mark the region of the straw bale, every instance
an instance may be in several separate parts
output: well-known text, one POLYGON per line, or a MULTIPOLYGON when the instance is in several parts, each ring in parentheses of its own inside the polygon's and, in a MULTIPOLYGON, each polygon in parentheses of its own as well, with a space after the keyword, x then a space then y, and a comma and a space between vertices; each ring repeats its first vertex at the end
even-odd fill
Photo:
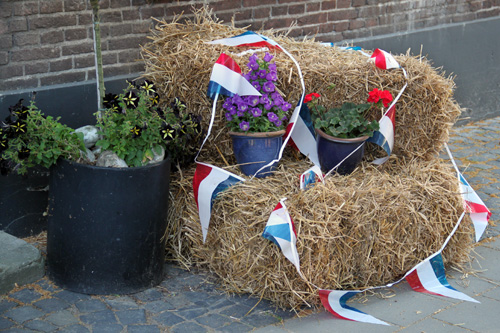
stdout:
MULTIPOLYGON (((228 291, 238 293, 249 293, 272 300, 277 306, 298 308, 304 305, 318 306, 319 300, 315 286, 327 289, 357 289, 394 282, 416 264, 439 249, 453 228, 463 210, 456 177, 448 162, 436 160, 424 163, 416 160, 404 161, 392 158, 383 167, 376 167, 365 162, 350 176, 330 176, 324 184, 318 184, 307 191, 298 190, 297 177, 303 170, 301 164, 286 156, 274 177, 255 179, 236 185, 221 193, 214 203, 207 241, 203 244, 197 209, 191 189, 194 170, 189 170, 174 180, 171 186, 174 202, 171 208, 168 235, 169 250, 174 258, 187 267, 193 264, 207 267, 221 278, 228 291), (270 213, 282 197, 288 197, 285 203, 295 223, 298 237, 297 246, 305 281, 297 274, 294 266, 285 258, 277 246, 261 236, 270 213)), ((463 222, 443 252, 445 263, 459 265, 467 261, 473 234, 469 221, 463 222)))
MULTIPOLYGON (((428 160, 437 156, 448 137, 450 129, 460 114, 460 109, 453 97, 454 82, 452 77, 445 77, 443 72, 432 67, 428 60, 421 56, 399 55, 395 57, 408 74, 408 79, 404 78, 402 70, 380 70, 367 61, 367 57, 358 52, 342 50, 336 47, 327 47, 311 38, 298 41, 272 31, 260 31, 264 35, 271 37, 294 56, 301 68, 305 83, 306 93, 315 92, 322 94, 330 106, 337 106, 347 101, 359 103, 366 101, 369 91, 375 88, 389 90, 395 97, 406 81, 408 86, 397 105, 395 143, 393 154, 428 160), (326 89, 332 83, 336 85, 333 90, 326 89)), ((166 101, 176 96, 185 101, 189 111, 202 116, 205 129, 209 124, 212 102, 206 95, 211 70, 221 51, 230 54, 240 65, 242 69, 246 68, 247 56, 241 57, 236 54, 242 49, 206 44, 210 41, 243 33, 245 29, 223 24, 213 17, 205 6, 194 14, 194 19, 181 22, 178 17, 169 23, 160 20, 152 32, 151 41, 144 46, 141 53, 146 65, 145 77, 155 81, 166 101)), ((297 71, 292 61, 282 52, 274 53, 278 68, 279 88, 287 100, 295 106, 302 91, 297 71)), ((220 102, 212 134, 201 156, 205 159, 224 157, 230 164, 234 162, 220 102)), ((382 114, 371 114, 370 118, 379 119, 382 114)))

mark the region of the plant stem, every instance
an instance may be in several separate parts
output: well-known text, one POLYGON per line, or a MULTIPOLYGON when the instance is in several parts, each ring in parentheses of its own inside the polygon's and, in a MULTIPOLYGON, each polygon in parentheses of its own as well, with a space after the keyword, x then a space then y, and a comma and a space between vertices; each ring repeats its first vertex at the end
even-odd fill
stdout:
POLYGON ((99 7, 99 0, 90 0, 91 5, 93 10, 93 28, 94 50, 96 68, 97 90, 97 95, 98 109, 103 109, 103 99, 105 90, 104 83, 104 79, 102 59, 101 42, 100 26, 99 7))

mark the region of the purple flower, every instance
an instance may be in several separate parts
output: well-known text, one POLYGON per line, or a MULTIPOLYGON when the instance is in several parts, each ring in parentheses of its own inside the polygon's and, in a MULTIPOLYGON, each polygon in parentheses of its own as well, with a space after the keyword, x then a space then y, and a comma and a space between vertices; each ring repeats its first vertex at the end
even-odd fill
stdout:
POLYGON ((274 113, 273 112, 269 112, 267 115, 269 121, 274 123, 275 122, 279 120, 278 116, 274 113))
POLYGON ((232 105, 232 101, 230 97, 228 98, 227 98, 223 104, 223 108, 228 109, 230 109, 228 108, 232 105))
POLYGON ((247 96, 246 99, 246 103, 248 103, 248 105, 254 107, 259 104, 259 96, 255 96, 251 95, 253 96, 247 96))
POLYGON ((251 113, 253 117, 258 117, 262 115, 262 110, 258 108, 253 108, 250 110, 250 114, 251 113))
POLYGON ((286 112, 293 106, 290 103, 286 102, 285 101, 281 107, 284 112, 286 112))
POLYGON ((266 79, 270 81, 277 81, 277 72, 275 71, 271 71, 266 75, 266 79))
POLYGON ((269 64, 268 69, 270 71, 278 72, 277 71, 277 67, 275 63, 271 63, 273 64, 269 64))
POLYGON ((266 104, 270 103, 270 101, 268 95, 262 95, 260 98, 260 103, 262 104, 266 104))
POLYGON ((229 112, 225 114, 225 116, 227 121, 231 121, 232 119, 232 117, 230 113, 229 112))
POLYGON ((281 119, 282 121, 286 121, 287 119, 288 118, 284 115, 281 119))
POLYGON ((264 61, 269 62, 273 59, 273 55, 272 55, 267 52, 266 53, 264 57, 264 61))
POLYGON ((245 111, 238 110, 236 113, 237 116, 239 117, 243 117, 245 113, 245 111))
POLYGON ((277 119, 274 123, 276 127, 280 127, 282 125, 282 121, 278 119, 278 121, 277 119))
POLYGON ((256 55, 254 53, 253 55, 249 57, 249 61, 247 65, 249 69, 254 70, 260 69, 259 68, 259 64, 257 63, 257 59, 258 59, 256 55))
POLYGON ((244 131, 248 131, 250 126, 249 127, 249 123, 245 121, 242 121, 239 125, 240 129, 244 131))
POLYGON ((251 83, 252 85, 256 90, 260 90, 261 88, 260 83, 258 81, 254 81, 251 83))
POLYGON ((227 109, 231 115, 235 115, 237 111, 236 106, 232 105, 228 108, 227 109))
POLYGON ((262 87, 264 92, 270 93, 275 91, 275 87, 273 83, 269 81, 268 81, 264 83, 263 87, 262 87))
POLYGON ((277 92, 273 92, 271 95, 271 97, 273 100, 273 102, 274 106, 279 107, 284 103, 284 100, 282 96, 277 92))
POLYGON ((249 76, 249 79, 252 80, 256 80, 258 79, 258 75, 253 72, 251 72, 249 76))
POLYGON ((266 70, 259 70, 257 74, 258 74, 258 77, 263 79, 265 78, 267 74, 266 70))
POLYGON ((238 110, 243 112, 247 111, 248 107, 249 107, 247 103, 243 101, 237 104, 238 110))
POLYGON ((272 109, 273 105, 272 101, 269 101, 269 103, 265 103, 264 105, 264 109, 268 111, 272 109))

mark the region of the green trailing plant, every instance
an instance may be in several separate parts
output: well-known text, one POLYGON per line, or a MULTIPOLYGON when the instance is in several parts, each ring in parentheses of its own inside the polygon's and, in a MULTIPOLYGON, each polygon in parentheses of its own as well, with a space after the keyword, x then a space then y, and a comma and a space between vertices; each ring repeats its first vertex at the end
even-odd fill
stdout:
POLYGON ((97 113, 97 124, 102 138, 95 144, 105 150, 109 150, 114 152, 130 166, 142 166, 154 158, 155 154, 160 154, 163 147, 170 155, 175 164, 184 165, 192 161, 199 145, 202 133, 199 118, 187 112, 185 104, 176 98, 168 107, 162 108, 158 106, 159 97, 152 82, 146 81, 137 85, 130 83, 128 88, 121 95, 111 94, 106 94, 104 100, 105 110, 97 113))
POLYGON ((75 160, 81 157, 81 151, 85 149, 82 133, 75 133, 73 129, 61 123, 59 118, 54 118, 50 116, 46 116, 36 107, 34 101, 31 102, 29 108, 23 105, 22 98, 17 104, 9 108, 10 113, 8 117, 2 122, 0 130, 0 162, 2 174, 6 174, 13 170, 20 174, 25 174, 28 168, 38 165, 48 168, 57 162, 58 158, 73 159, 75 160))
POLYGON ((373 136, 374 131, 379 130, 379 124, 376 120, 370 121, 365 118, 367 111, 374 107, 379 107, 383 106, 387 107, 392 99, 390 92, 386 91, 381 91, 374 89, 369 94, 368 103, 358 104, 347 102, 343 103, 340 107, 332 108, 327 108, 319 103, 320 95, 315 93, 307 95, 304 102, 307 103, 311 113, 311 117, 315 128, 320 130, 333 137, 342 138, 355 138, 365 136, 373 136))

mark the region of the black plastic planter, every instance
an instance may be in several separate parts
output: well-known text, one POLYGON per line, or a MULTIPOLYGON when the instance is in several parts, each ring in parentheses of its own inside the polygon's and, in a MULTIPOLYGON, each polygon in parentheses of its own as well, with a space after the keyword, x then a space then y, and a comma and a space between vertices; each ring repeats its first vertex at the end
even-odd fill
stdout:
POLYGON ((47 240, 47 272, 50 279, 63 288, 84 294, 125 294, 137 292, 159 284, 163 277, 165 246, 164 237, 168 207, 170 171, 170 160, 166 159, 158 164, 132 168, 108 168, 85 165, 67 161, 61 161, 51 170, 49 200, 49 210, 47 240))

